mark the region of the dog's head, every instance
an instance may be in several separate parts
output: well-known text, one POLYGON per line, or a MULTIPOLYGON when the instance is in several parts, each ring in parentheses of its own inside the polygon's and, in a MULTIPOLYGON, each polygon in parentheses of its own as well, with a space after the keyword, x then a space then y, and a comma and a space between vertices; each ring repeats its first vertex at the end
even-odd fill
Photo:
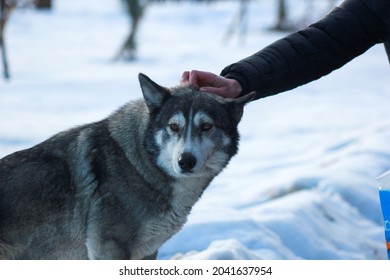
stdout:
POLYGON ((198 91, 194 86, 180 86, 170 89, 160 86, 141 73, 139 79, 145 101, 150 117, 150 126, 148 130, 148 139, 146 143, 148 149, 156 160, 159 167, 168 175, 175 178, 180 178, 194 176, 215 176, 226 166, 232 156, 237 153, 239 136, 237 126, 242 117, 244 105, 253 99, 254 93, 235 99, 227 99, 211 94, 198 91))

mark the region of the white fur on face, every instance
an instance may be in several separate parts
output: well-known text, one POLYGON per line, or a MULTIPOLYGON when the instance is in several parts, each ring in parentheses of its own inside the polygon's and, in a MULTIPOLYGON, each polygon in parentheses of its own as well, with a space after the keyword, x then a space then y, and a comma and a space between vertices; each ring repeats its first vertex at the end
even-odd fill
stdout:
POLYGON ((219 173, 230 157, 220 148, 230 145, 231 141, 229 137, 220 129, 214 126, 214 122, 210 116, 200 110, 192 116, 191 111, 187 118, 181 113, 176 114, 171 117, 166 127, 156 133, 155 140, 160 149, 160 153, 158 157, 158 164, 170 175, 177 178, 181 178, 195 176, 201 176, 206 172, 219 173), (196 164, 190 173, 184 173, 177 162, 183 153, 191 153, 196 159, 196 164), (206 123, 212 125, 211 129, 206 131, 202 131, 201 126, 206 123), (179 129, 177 131, 173 131, 170 126, 173 124, 179 129))

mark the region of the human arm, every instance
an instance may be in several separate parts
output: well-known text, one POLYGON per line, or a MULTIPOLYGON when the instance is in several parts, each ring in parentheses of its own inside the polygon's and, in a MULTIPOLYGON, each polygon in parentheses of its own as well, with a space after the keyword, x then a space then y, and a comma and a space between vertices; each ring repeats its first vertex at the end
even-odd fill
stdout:
POLYGON ((220 76, 205 71, 187 71, 183 73, 182 80, 189 82, 197 86, 202 90, 212 92, 227 97, 233 97, 246 94, 252 91, 257 91, 256 99, 272 95, 289 90, 317 79, 328 74, 344 65, 354 58, 360 55, 377 43, 385 42, 387 52, 390 56, 390 0, 347 0, 321 20, 304 29, 291 34, 275 42, 256 53, 233 64, 223 69, 220 76))

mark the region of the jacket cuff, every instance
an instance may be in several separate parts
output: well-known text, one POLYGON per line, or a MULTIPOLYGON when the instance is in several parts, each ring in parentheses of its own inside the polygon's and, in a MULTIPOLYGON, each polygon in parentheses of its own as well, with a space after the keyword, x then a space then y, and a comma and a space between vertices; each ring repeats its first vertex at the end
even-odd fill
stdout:
POLYGON ((246 77, 237 72, 231 72, 230 69, 232 65, 228 66, 229 67, 224 68, 220 74, 222 76, 229 79, 233 79, 237 81, 241 86, 242 90, 239 96, 236 97, 239 97, 243 96, 245 95, 253 91, 253 90, 250 89, 250 84, 246 77))

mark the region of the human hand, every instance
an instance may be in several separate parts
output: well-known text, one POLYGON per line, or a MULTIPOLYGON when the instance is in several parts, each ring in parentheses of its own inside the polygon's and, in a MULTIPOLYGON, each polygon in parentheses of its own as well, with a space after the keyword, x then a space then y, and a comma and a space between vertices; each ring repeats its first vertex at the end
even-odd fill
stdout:
POLYGON ((194 70, 183 72, 180 82, 181 84, 188 83, 197 87, 202 91, 216 94, 226 98, 234 98, 240 95, 242 91, 242 88, 239 82, 233 79, 229 79, 215 74, 210 72, 194 70))

